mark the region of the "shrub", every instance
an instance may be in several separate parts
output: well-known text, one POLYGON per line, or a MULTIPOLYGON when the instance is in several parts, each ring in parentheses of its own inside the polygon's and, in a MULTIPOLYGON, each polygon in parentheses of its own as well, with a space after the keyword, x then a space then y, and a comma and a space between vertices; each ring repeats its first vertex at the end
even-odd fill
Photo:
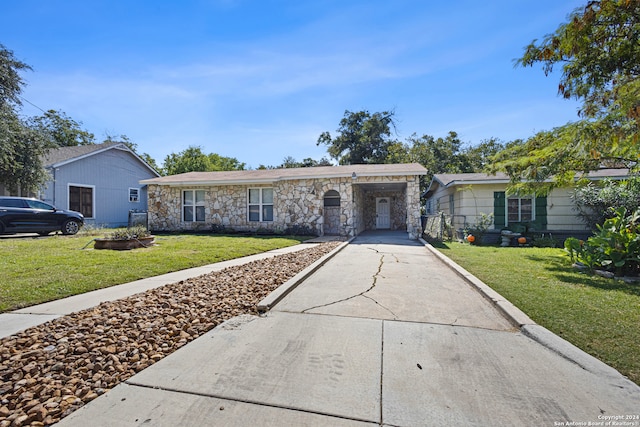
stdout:
POLYGON ((622 207, 614 210, 612 217, 605 220, 602 225, 597 225, 598 231, 585 242, 572 238, 565 239, 565 249, 569 254, 572 260, 576 260, 582 263, 591 270, 599 268, 621 275, 637 275, 640 271, 640 208, 628 216, 626 208, 622 207))
POLYGON ((640 177, 635 176, 623 181, 615 181, 608 179, 603 180, 601 185, 596 185, 591 182, 584 186, 576 188, 572 196, 573 201, 579 217, 591 230, 596 230, 598 224, 603 224, 605 220, 613 217, 617 208, 623 207, 632 212, 640 206, 640 177))
POLYGON ((115 240, 129 240, 147 237, 151 235, 147 228, 143 226, 136 226, 123 229, 119 229, 114 231, 104 236, 108 239, 115 240))
POLYGON ((483 235, 484 235, 493 222, 493 214, 480 213, 480 215, 477 219, 475 223, 471 225, 466 224, 463 230, 466 237, 470 235, 474 236, 473 242, 469 242, 477 245, 481 244, 483 235))
POLYGON ((534 247, 538 247, 542 248, 544 247, 555 248, 559 246, 559 240, 555 239, 550 235, 547 237, 543 235, 540 237, 535 237, 532 241, 531 245, 534 247))

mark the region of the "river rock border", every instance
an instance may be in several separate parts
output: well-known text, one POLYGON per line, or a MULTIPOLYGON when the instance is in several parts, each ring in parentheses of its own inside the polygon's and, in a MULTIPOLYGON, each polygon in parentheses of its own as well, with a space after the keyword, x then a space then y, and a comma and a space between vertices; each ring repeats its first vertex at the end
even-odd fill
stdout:
POLYGON ((62 317, 0 340, 0 427, 41 426, 51 425, 95 398, 225 321, 241 314, 258 314, 256 305, 271 292, 317 260, 337 247, 341 242, 329 242, 296 252, 256 261, 161 287, 120 300, 103 303, 93 308, 62 317))

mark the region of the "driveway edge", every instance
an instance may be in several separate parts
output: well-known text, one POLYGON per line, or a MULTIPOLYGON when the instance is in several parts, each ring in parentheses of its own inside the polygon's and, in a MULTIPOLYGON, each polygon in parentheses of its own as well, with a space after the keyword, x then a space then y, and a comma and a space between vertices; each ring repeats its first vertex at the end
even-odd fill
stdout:
POLYGON ((257 308, 260 313, 263 313, 271 309, 302 282, 348 245, 356 237, 353 237, 342 243, 336 248, 316 261, 283 284, 258 303, 257 308))
POLYGON ((523 312, 506 299, 475 276, 468 272, 462 267, 436 249, 422 238, 419 238, 420 242, 433 254, 443 262, 457 274, 481 293, 481 295, 494 304, 499 311, 503 313, 514 326, 521 328, 526 325, 535 325, 537 324, 523 312))
POLYGON ((566 340, 533 321, 523 312, 490 287, 421 238, 420 242, 432 253, 482 294, 487 299, 495 305, 514 325, 518 327, 523 335, 585 370, 600 377, 604 377, 616 382, 617 386, 632 394, 640 392, 640 387, 614 368, 572 344, 566 340))

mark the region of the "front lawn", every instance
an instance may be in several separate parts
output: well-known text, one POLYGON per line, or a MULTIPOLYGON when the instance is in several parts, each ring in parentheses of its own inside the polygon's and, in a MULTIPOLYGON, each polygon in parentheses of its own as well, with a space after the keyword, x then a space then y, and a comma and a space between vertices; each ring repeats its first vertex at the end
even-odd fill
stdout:
POLYGON ((76 236, 52 236, 44 238, 0 238, 0 312, 11 310, 140 279, 180 270, 209 264, 297 244, 306 238, 286 236, 251 237, 208 235, 156 235, 156 245, 149 248, 126 251, 94 250, 92 244, 83 249, 95 236, 80 234, 76 236))
POLYGON ((458 243, 435 245, 440 251, 483 281, 527 314, 531 319, 618 370, 640 385, 640 288, 640 284, 628 284, 578 272, 570 266, 569 258, 562 249, 476 246, 458 243))

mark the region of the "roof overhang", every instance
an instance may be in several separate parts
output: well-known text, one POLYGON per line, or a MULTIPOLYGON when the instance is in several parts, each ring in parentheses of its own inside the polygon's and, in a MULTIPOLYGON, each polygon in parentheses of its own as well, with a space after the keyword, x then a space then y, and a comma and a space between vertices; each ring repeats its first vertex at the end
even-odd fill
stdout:
POLYGON ((291 180, 314 180, 321 179, 350 178, 354 184, 360 184, 359 179, 367 177, 414 176, 426 175, 427 171, 421 165, 413 164, 408 164, 395 168, 391 165, 374 165, 381 167, 377 169, 371 165, 334 166, 307 168, 260 170, 244 171, 212 172, 194 172, 144 180, 140 181, 141 184, 149 184, 180 187, 197 186, 246 185, 262 185, 291 180))

